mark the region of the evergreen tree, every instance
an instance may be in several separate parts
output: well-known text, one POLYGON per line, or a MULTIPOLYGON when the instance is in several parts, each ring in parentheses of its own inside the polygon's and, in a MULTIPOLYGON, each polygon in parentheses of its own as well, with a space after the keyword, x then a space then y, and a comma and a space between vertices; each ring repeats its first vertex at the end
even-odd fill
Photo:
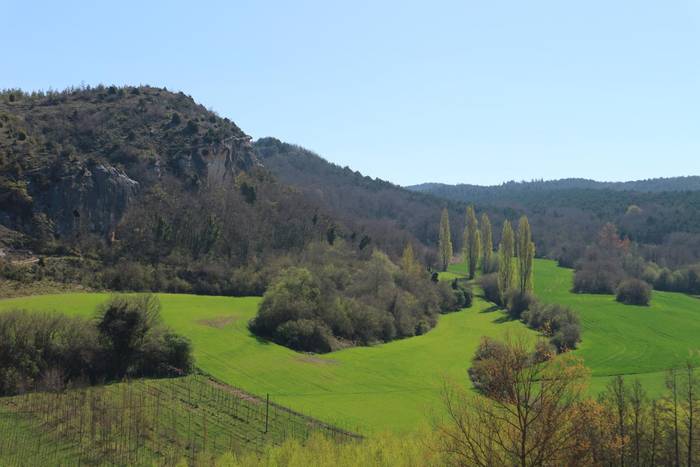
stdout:
POLYGON ((483 273, 485 274, 491 272, 491 266, 493 251, 492 229, 489 217, 486 213, 483 213, 481 217, 482 262, 481 267, 483 273))
POLYGON ((447 208, 444 208, 442 212, 439 233, 439 240, 438 249, 440 265, 445 272, 452 258, 453 252, 449 219, 447 208))
POLYGON ((479 257, 480 242, 478 232, 478 221, 473 206, 470 205, 466 211, 466 226, 465 228, 466 232, 465 236, 467 241, 466 248, 467 270, 470 279, 474 278, 476 273, 479 257))
POLYGON ((532 241, 530 224, 526 216, 522 216, 519 221, 518 234, 518 245, 517 249, 518 261, 518 288, 521 293, 532 292, 533 288, 533 263, 535 251, 535 247, 532 241))
POLYGON ((498 285, 501 302, 504 304, 507 293, 513 286, 515 270, 513 262, 515 242, 514 241, 514 233, 509 220, 504 220, 503 229, 498 253, 499 257, 498 285))

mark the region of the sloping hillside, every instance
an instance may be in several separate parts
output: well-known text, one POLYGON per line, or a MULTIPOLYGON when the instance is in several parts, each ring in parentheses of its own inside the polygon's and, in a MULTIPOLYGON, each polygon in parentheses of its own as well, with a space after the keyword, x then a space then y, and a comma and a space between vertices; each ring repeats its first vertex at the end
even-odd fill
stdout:
POLYGON ((581 254, 583 245, 591 243, 603 223, 612 222, 619 227, 621 234, 640 244, 646 257, 659 263, 673 267, 700 261, 700 177, 678 177, 628 182, 598 182, 580 179, 526 182, 510 182, 497 186, 426 184, 407 187, 412 190, 441 197, 445 199, 477 204, 484 209, 493 211, 511 210, 527 214, 536 233, 538 253, 562 260, 569 266, 581 254), (677 254, 683 250, 682 258, 677 254))
MULTIPOLYGON (((338 193, 321 193, 280 182, 259 160, 248 136, 232 122, 213 113, 184 94, 151 87, 101 87, 28 94, 17 90, 0 93, 0 245, 4 259, 18 265, 20 260, 42 258, 41 264, 5 273, 6 277, 33 282, 45 277, 93 286, 123 289, 235 294, 260 293, 269 279, 263 268, 284 256, 299 254, 309 242, 340 236, 358 246, 371 244, 399 250, 412 235, 406 232, 407 210, 393 201, 364 217, 327 201, 338 193), (395 210, 403 209, 402 220, 396 217, 395 210)), ((421 240, 430 238, 432 226, 425 220, 421 240)), ((429 198, 393 187, 409 198, 429 198)))
POLYGON ((389 182, 367 176, 348 167, 341 167, 302 147, 282 142, 274 138, 262 138, 253 145, 263 164, 280 180, 298 189, 311 199, 317 201, 336 218, 356 230, 362 228, 377 241, 381 248, 391 252, 400 251, 408 238, 412 237, 423 245, 435 245, 437 241, 440 210, 448 204, 453 220, 453 236, 456 242, 461 238, 461 222, 466 204, 458 202, 448 202, 429 195, 410 191, 389 182))

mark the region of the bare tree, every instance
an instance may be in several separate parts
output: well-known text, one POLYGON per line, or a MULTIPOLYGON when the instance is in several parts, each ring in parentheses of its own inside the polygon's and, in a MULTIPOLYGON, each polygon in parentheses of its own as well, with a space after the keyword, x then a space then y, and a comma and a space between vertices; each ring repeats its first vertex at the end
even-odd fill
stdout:
POLYGON ((579 359, 568 353, 543 364, 535 364, 532 358, 532 349, 524 338, 514 339, 508 338, 504 345, 504 351, 497 353, 486 366, 491 383, 486 396, 468 393, 455 384, 445 384, 443 398, 448 416, 447 422, 438 426, 443 451, 449 455, 457 465, 493 466, 499 465, 539 466, 568 464, 572 460, 568 457, 574 449, 577 428, 574 420, 582 395, 586 371, 579 359))

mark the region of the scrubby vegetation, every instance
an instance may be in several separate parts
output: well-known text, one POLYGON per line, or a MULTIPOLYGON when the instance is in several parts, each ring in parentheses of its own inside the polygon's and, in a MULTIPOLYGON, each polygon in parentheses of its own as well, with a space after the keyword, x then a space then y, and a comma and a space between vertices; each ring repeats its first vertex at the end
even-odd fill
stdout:
POLYGON ((575 349, 578 343, 581 339, 581 330, 580 321, 577 314, 573 311, 565 306, 554 304, 547 305, 537 302, 530 305, 526 311, 521 316, 524 323, 546 336, 550 338, 550 342, 558 352, 566 352, 564 351, 575 349))
POLYGON ((588 373, 580 360, 568 353, 539 364, 533 357, 533 349, 522 339, 509 339, 504 342, 484 340, 477 351, 470 375, 478 381, 480 389, 486 398, 470 394, 456 384, 446 384, 443 399, 448 412, 447 423, 436 425, 439 435, 437 442, 450 464, 486 466, 499 465, 572 465, 613 466, 636 465, 693 465, 700 460, 700 451, 696 443, 700 430, 695 422, 698 406, 696 395, 700 381, 693 366, 689 365, 680 370, 673 369, 666 372, 666 393, 659 399, 650 398, 638 380, 630 384, 621 376, 614 377, 596 400, 586 397, 585 388, 588 373))
POLYGON ((436 324, 438 313, 452 311, 471 305, 471 290, 458 281, 449 283, 432 281, 430 275, 414 258, 410 244, 406 249, 399 267, 384 254, 376 251, 359 259, 344 242, 338 241, 333 246, 323 242, 311 245, 298 265, 282 271, 263 297, 258 314, 250 324, 251 331, 294 349, 315 352, 329 352, 350 345, 364 345, 424 334, 436 324))
POLYGON ((52 390, 62 389, 67 385, 93 384, 120 379, 126 376, 163 376, 189 373, 193 369, 192 350, 188 339, 173 332, 163 325, 160 318, 160 306, 157 298, 150 296, 121 297, 117 295, 101 307, 93 320, 77 317, 69 317, 59 313, 31 312, 17 310, 0 313, 0 395, 11 395, 35 389, 52 390))
POLYGON ((641 279, 630 278, 622 281, 619 285, 616 292, 616 300, 622 303, 633 305, 648 305, 651 298, 651 286, 641 279))

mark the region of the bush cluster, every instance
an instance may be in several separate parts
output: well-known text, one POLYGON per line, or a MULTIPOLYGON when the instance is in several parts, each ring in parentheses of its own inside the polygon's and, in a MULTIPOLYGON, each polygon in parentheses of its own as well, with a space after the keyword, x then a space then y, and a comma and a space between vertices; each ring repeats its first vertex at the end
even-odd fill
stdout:
POLYGON ((616 300, 622 303, 632 305, 641 305, 645 306, 649 304, 651 297, 651 286, 643 280, 632 278, 621 281, 616 292, 616 300))
POLYGON ((530 327, 539 331, 550 338, 550 343, 560 352, 575 349, 581 338, 580 321, 576 313, 567 307, 556 304, 545 305, 535 301, 522 315, 522 320, 530 327))
POLYGON ((503 305, 500 294, 498 283, 498 278, 496 273, 491 273, 483 275, 479 278, 478 282, 483 291, 484 297, 486 300, 494 303, 498 305, 503 305))
POLYGON ((404 258, 400 268, 383 253, 375 251, 365 258, 359 257, 339 239, 332 245, 322 242, 310 245, 302 261, 282 271, 264 294, 257 316, 249 324, 251 332, 297 350, 315 352, 329 352, 345 346, 364 345, 423 334, 436 324, 438 314, 457 310, 471 305, 472 291, 460 281, 434 283, 425 269, 411 259, 404 258))
POLYGON ((651 282, 657 290, 680 292, 692 294, 696 295, 700 295, 700 265, 693 265, 688 267, 683 268, 673 271, 667 268, 660 269, 659 271, 651 271, 644 279, 651 282))
POLYGON ((115 296, 99 307, 94 320, 68 316, 56 313, 43 313, 18 310, 0 313, 0 395, 10 395, 33 389, 61 389, 64 385, 83 382, 95 384, 100 382, 120 379, 126 376, 163 376, 188 373, 194 368, 190 342, 185 338, 174 333, 162 324, 159 312, 160 306, 156 297, 149 295, 131 297, 115 296))

